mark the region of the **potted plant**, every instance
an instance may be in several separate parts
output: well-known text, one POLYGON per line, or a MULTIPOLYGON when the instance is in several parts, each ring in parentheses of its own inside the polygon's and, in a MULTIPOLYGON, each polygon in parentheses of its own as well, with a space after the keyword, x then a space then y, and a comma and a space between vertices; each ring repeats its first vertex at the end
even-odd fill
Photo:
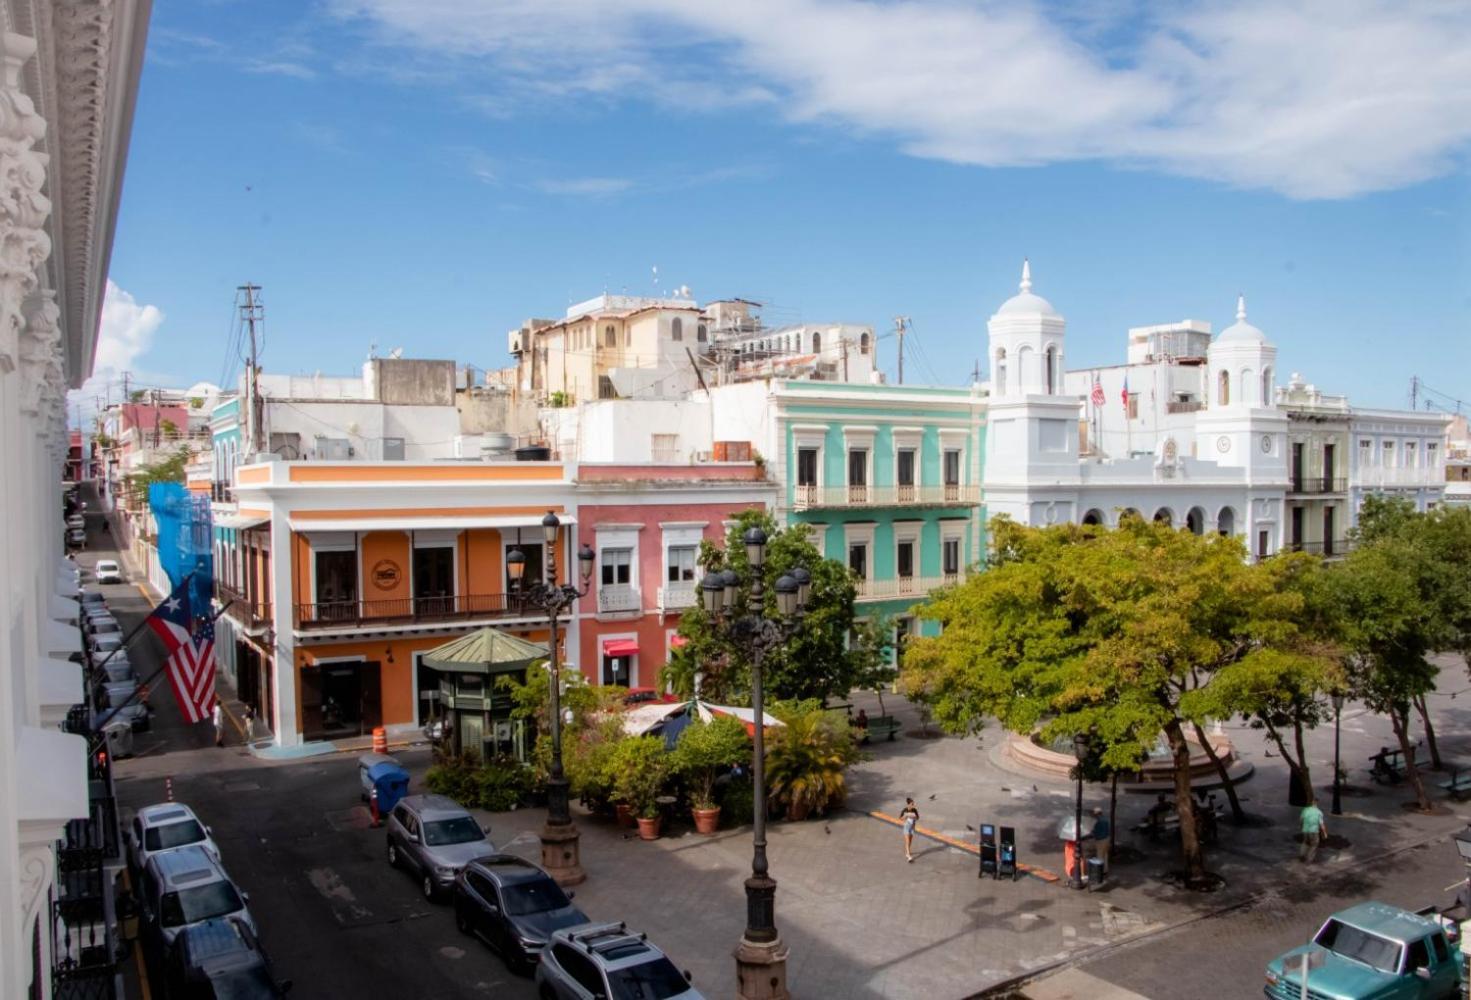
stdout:
POLYGON ((673 768, 688 781, 692 799, 692 814, 698 833, 709 835, 716 832, 721 810, 714 796, 716 778, 721 771, 749 760, 751 747, 744 723, 730 716, 719 716, 708 722, 698 721, 688 726, 680 736, 672 755, 673 768))
POLYGON ((658 839, 660 820, 656 801, 669 775, 669 756, 661 736, 643 736, 622 741, 618 744, 614 762, 617 774, 614 785, 615 794, 618 799, 629 804, 637 818, 640 837, 646 840, 658 839))
POLYGON ((860 758, 845 720, 821 709, 814 709, 784 719, 785 726, 771 731, 771 741, 766 754, 766 777, 773 801, 785 807, 789 820, 803 820, 814 812, 821 815, 830 807, 842 805, 846 797, 845 769, 860 758))

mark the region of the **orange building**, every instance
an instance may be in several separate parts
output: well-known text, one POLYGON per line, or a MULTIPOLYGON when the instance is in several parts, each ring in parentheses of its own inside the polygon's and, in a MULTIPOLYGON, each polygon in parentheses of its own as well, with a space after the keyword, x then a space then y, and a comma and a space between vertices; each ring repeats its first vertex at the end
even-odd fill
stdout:
MULTIPOLYGON (((380 724, 392 732, 413 732, 434 714, 438 677, 418 663, 420 653, 487 624, 537 642, 548 640, 544 615, 517 598, 506 574, 505 552, 518 546, 526 556, 526 577, 542 573, 546 558, 540 519, 551 509, 565 525, 556 549, 559 579, 566 580, 566 557, 576 552, 574 486, 561 462, 273 462, 238 467, 233 480, 238 510, 217 524, 235 530, 216 553, 218 597, 229 607, 220 622, 221 655, 232 655, 240 694, 282 745, 365 734, 380 724)), ((578 649, 576 617, 565 625, 563 650, 578 649)))

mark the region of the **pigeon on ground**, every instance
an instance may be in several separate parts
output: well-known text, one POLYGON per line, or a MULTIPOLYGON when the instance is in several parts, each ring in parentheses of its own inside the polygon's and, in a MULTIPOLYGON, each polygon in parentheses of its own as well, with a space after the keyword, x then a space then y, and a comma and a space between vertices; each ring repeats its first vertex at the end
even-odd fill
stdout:
POLYGON ((932 794, 928 797, 929 799, 930 800, 935 800, 936 798, 936 794, 932 794))
POLYGON ((1038 792, 1038 788, 1034 783, 1032 786, 1032 791, 1035 792, 1033 793, 1038 792))
POLYGON ((965 826, 966 830, 969 831, 974 832, 974 827, 967 823, 965 826))
POLYGON ((825 834, 830 835, 831 831, 830 827, 825 824, 824 829, 825 834))

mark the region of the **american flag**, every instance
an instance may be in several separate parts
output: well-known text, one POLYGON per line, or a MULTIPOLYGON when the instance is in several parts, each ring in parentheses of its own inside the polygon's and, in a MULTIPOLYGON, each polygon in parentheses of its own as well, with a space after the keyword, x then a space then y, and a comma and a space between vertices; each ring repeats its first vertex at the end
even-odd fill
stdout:
POLYGON ((1105 404, 1106 398, 1097 373, 1094 376, 1091 394, 1091 401, 1094 406, 1102 407, 1105 404))
POLYGON ((206 618, 194 623, 191 614, 189 595, 189 579, 185 578, 149 616, 148 623, 165 645, 167 670, 176 701, 186 722, 192 724, 209 717, 215 700, 214 626, 212 619, 206 618))

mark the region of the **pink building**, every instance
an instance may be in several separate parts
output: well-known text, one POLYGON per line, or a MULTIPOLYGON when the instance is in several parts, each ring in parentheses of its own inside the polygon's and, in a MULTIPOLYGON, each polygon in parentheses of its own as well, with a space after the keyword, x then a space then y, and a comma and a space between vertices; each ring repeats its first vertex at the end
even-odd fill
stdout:
POLYGON ((585 464, 578 468, 577 543, 590 545, 596 554, 590 595, 582 601, 576 662, 591 683, 655 687, 659 670, 667 661, 682 611, 697 602, 700 571, 695 561, 701 539, 722 543, 733 515, 749 508, 773 508, 778 488, 758 465, 749 462, 672 466, 585 464))

